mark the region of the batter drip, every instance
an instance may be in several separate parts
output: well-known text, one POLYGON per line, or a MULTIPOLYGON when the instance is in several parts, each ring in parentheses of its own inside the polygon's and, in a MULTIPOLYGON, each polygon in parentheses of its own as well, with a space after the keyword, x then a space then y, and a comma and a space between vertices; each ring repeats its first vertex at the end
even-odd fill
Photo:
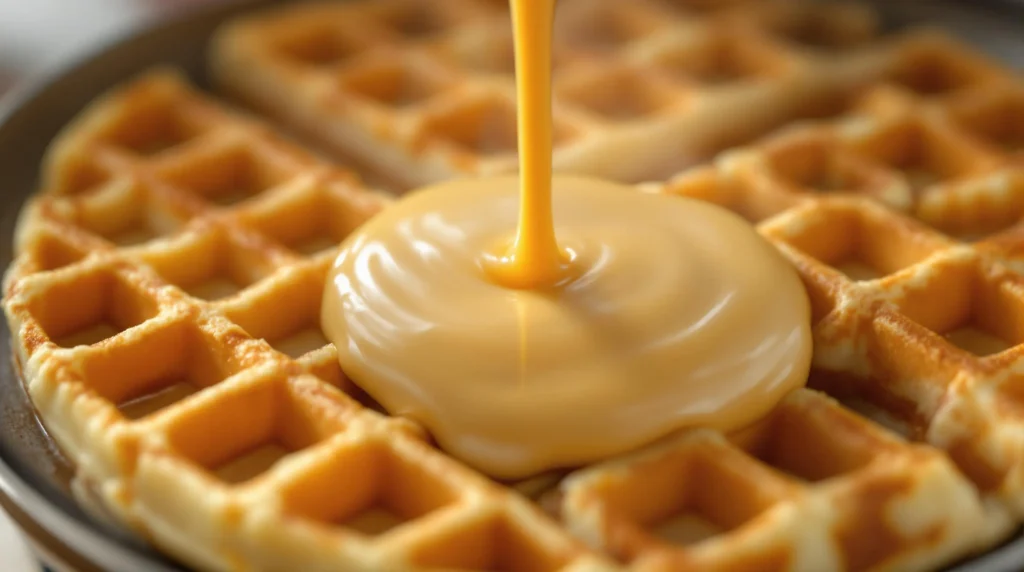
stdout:
POLYGON ((567 254, 558 247, 552 215, 552 171, 551 52, 554 0, 527 1, 511 0, 511 13, 514 31, 517 87, 517 126, 520 166, 518 230, 512 243, 503 256, 494 258, 488 268, 492 277, 510 288, 536 288, 550 286, 567 277, 567 254))
POLYGON ((347 239, 329 277, 322 308, 322 327, 337 348, 341 368, 390 412, 420 421, 447 452, 498 478, 520 478, 552 468, 577 465, 625 452, 680 428, 702 425, 730 431, 765 415, 785 393, 805 383, 811 356, 809 302, 794 269, 744 221, 727 211, 703 202, 646 194, 596 179, 561 177, 551 178, 550 39, 554 0, 513 0, 519 103, 521 176, 450 182, 416 192, 377 216, 347 239))

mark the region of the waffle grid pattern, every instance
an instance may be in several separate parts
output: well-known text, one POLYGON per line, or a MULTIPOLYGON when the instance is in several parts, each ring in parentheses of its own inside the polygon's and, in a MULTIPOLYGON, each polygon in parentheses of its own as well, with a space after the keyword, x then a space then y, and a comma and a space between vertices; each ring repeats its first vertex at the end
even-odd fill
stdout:
MULTIPOLYGON (((835 100, 852 86, 886 71, 894 47, 875 40, 878 26, 873 13, 856 4, 769 2, 590 1, 562 3, 556 22, 554 56, 555 166, 564 171, 585 172, 619 180, 655 180, 728 146, 793 118, 837 112, 835 100)), ((379 172, 392 173, 398 186, 418 186, 457 175, 484 174, 513 170, 516 165, 514 66, 507 5, 499 1, 461 0, 425 3, 417 0, 390 0, 386 2, 325 3, 258 14, 228 27, 217 38, 212 64, 215 79, 226 90, 345 155, 362 158, 379 172)), ((905 41, 916 44, 913 33, 905 41)))
MULTIPOLYGON (((796 265, 812 299, 816 352, 810 388, 793 393, 770 416, 737 436, 692 430, 616 460, 520 483, 495 483, 439 452, 419 427, 384 413, 343 375, 317 324, 322 283, 339 239, 389 201, 348 170, 319 159, 253 119, 227 110, 166 71, 143 76, 92 105, 56 142, 44 166, 43 191, 25 208, 16 240, 19 255, 4 281, 5 303, 22 377, 51 434, 115 515, 164 549, 198 568, 214 570, 679 570, 930 570, 990 547, 1024 519, 1018 365, 1024 334, 1024 279, 1016 224, 1024 215, 1023 98, 1011 75, 941 36, 926 32, 886 52, 886 73, 843 103, 841 120, 795 125, 712 163, 640 189, 713 201, 747 218, 796 265)), ((334 24, 326 41, 294 47, 308 60, 337 60, 334 24)), ((747 25, 720 1, 709 3, 715 28, 747 25)), ((451 10, 452 18, 494 18, 493 8, 477 2, 451 10)), ((304 21, 336 22, 312 7, 293 16, 304 21)), ((627 20, 642 30, 646 7, 627 20)), ((790 22, 778 6, 764 13, 790 22)))
POLYGON ((92 105, 50 155, 50 192, 35 197, 21 226, 17 245, 22 254, 7 276, 6 298, 13 331, 19 333, 18 361, 30 394, 53 436, 116 515, 174 554, 201 568, 286 570, 369 569, 589 569, 600 564, 528 502, 438 453, 414 425, 378 414, 352 397, 362 394, 345 379, 318 325, 322 283, 340 237, 388 202, 384 196, 362 187, 355 176, 320 161, 253 121, 221 108, 191 89, 172 72, 153 72, 92 105), (152 127, 201 117, 206 129, 170 139, 152 127), (393 534, 375 536, 401 524, 393 534))
POLYGON ((1018 410, 1021 312, 1024 305, 1018 204, 1024 191, 1024 165, 1015 138, 1024 109, 1019 85, 967 87, 929 98, 884 86, 864 94, 860 112, 840 121, 802 125, 787 129, 752 147, 725 154, 714 166, 686 173, 654 190, 714 201, 758 224, 759 230, 789 256, 803 276, 814 303, 816 377, 811 384, 845 400, 861 401, 903 434, 942 447, 983 490, 1000 497, 1019 515, 1021 506, 1021 418, 1018 410))

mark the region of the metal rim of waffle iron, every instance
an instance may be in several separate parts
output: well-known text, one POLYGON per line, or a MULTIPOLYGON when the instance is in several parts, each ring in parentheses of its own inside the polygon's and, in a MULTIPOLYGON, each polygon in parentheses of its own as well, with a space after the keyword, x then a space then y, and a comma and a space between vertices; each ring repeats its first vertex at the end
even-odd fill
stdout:
MULTIPOLYGON (((144 29, 72 65, 62 68, 19 90, 0 103, 0 172, 4 173, 5 202, 0 220, 3 244, 2 266, 10 264, 13 226, 23 200, 34 191, 41 154, 51 138, 83 105, 114 84, 155 64, 173 64, 183 68, 203 85, 205 44, 217 25, 229 18, 257 6, 275 4, 282 0, 224 1, 148 29, 144 29)), ((72 552, 103 570, 168 571, 181 569, 139 541, 91 517, 71 498, 61 466, 53 460, 52 446, 37 421, 13 366, 5 364, 0 371, 0 497, 72 552)), ((1004 59, 1017 55, 1016 67, 1023 67, 1024 41, 1024 5, 1008 0, 983 6, 945 1, 927 2, 876 2, 893 22, 928 19, 949 27, 960 36, 1004 59), (1009 18, 1000 10, 1013 12, 1018 17, 1009 18)), ((959 565, 956 570, 987 572, 1016 570, 1024 560, 1024 538, 1019 537, 973 561, 959 565)), ((5 323, 1 334, 0 360, 11 365, 10 333, 5 323)))

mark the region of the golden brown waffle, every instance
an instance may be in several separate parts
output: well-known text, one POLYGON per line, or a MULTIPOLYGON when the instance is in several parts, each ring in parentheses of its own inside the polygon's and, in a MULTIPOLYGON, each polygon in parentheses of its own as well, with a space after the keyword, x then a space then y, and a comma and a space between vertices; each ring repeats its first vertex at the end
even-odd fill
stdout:
MULTIPOLYGON (((644 189, 713 201, 746 217, 796 264, 812 300, 816 349, 811 388, 791 393, 770 416, 737 435, 691 430, 607 463, 518 483, 495 483, 438 451, 417 425, 388 416, 344 376, 318 325, 322 283, 339 239, 389 201, 350 173, 313 155, 251 118, 226 110, 166 71, 143 76, 90 106, 56 141, 43 168, 43 188, 21 214, 15 259, 4 280, 5 307, 23 379, 45 425, 107 507, 132 528, 184 562, 203 570, 654 570, 931 570, 991 547, 1024 520, 1024 462, 1018 373, 1024 330, 1024 267, 1017 223, 1024 215, 1024 95, 1013 76, 939 34, 920 32, 893 42, 867 42, 875 22, 864 9, 718 0, 632 3, 597 1, 572 8, 607 12, 628 45, 601 46, 619 33, 575 24, 596 16, 563 16, 561 35, 598 33, 587 49, 565 47, 560 90, 624 72, 641 98, 666 88, 716 102, 730 99, 692 78, 719 74, 720 59, 794 64, 823 98, 771 81, 727 89, 789 110, 759 125, 744 113, 713 116, 725 131, 701 134, 704 154, 795 117, 842 111, 840 120, 791 126, 758 143, 644 189), (796 47, 788 37, 814 42, 823 30, 840 41, 840 55, 796 47), (675 80, 643 67, 661 57, 690 71, 675 80), (818 90, 871 77, 878 79, 835 99, 818 90)), ((398 182, 511 165, 508 153, 478 165, 475 151, 434 150, 411 156, 389 136, 421 130, 421 120, 454 108, 444 135, 474 139, 472 103, 501 101, 511 113, 508 40, 497 1, 445 2, 434 15, 460 22, 456 31, 410 43, 402 40, 437 21, 404 19, 419 3, 389 1, 366 5, 300 7, 246 19, 223 33, 216 61, 222 79, 248 77, 251 94, 335 133, 372 133, 344 150, 374 167, 405 165, 398 182), (439 94, 397 113, 337 87, 356 85, 387 100, 419 97, 401 73, 431 73, 464 58, 494 74, 459 71, 439 94)), ((645 125, 639 138, 559 99, 558 119, 573 124, 573 135, 619 149, 609 168, 631 170, 637 142, 665 134, 645 125)), ((671 164, 703 157, 682 146, 665 145, 671 164)))
MULTIPOLYGON (((873 41, 877 24, 871 12, 856 4, 797 4, 789 1, 735 2, 565 0, 559 4, 554 47, 555 165, 559 170, 585 172, 625 181, 653 180, 708 157, 724 147, 763 132, 789 119, 835 112, 838 98, 852 87, 894 68, 900 54, 934 41, 927 33, 905 39, 896 47, 873 41)), ((507 3, 495 0, 386 0, 296 5, 242 19, 220 32, 212 52, 213 77, 229 92, 346 155, 354 156, 408 187, 455 176, 506 171, 516 168, 514 68, 507 3)))
POLYGON ((5 304, 23 380, 48 430, 110 510, 160 547, 202 569, 302 570, 507 569, 600 569, 602 557, 590 554, 525 499, 459 465, 431 447, 418 427, 371 411, 350 396, 360 393, 345 379, 318 325, 322 283, 340 238, 387 202, 352 176, 317 159, 251 120, 225 110, 189 88, 173 73, 155 71, 94 103, 60 138, 47 159, 45 190, 34 198, 19 222, 18 259, 6 275, 5 304))
POLYGON ((999 513, 980 509, 976 492, 965 486, 949 460, 928 447, 909 445, 816 392, 801 389, 792 393, 767 417, 730 439, 711 431, 693 431, 630 458, 611 461, 570 476, 565 483, 564 517, 574 532, 639 570, 899 570, 936 568, 967 548, 982 546, 1006 531, 1007 520, 999 513))
POLYGON ((1024 519, 1024 416, 1016 404, 1024 384, 1019 374, 1024 337, 1024 270, 1021 255, 1024 236, 1017 224, 1024 213, 1024 174, 1019 135, 1024 132, 1024 92, 1019 85, 985 85, 947 93, 939 97, 888 93, 885 105, 869 105, 839 122, 800 125, 782 132, 749 149, 733 151, 719 159, 716 166, 684 174, 656 190, 714 201, 757 223, 760 231, 778 245, 802 273, 813 303, 815 356, 811 384, 911 439, 926 441, 943 449, 984 494, 1024 519))

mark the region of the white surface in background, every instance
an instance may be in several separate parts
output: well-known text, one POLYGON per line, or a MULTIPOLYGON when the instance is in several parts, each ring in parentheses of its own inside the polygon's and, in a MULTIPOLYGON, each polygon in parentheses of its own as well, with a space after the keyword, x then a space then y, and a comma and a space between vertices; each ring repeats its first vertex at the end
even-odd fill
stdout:
POLYGON ((102 40, 127 29, 130 24, 154 9, 152 4, 135 0, 0 0, 0 67, 22 74, 78 53, 102 40))
POLYGON ((7 572, 36 572, 40 569, 36 564, 20 534, 16 530, 14 524, 4 512, 0 509, 0 570, 7 572))

